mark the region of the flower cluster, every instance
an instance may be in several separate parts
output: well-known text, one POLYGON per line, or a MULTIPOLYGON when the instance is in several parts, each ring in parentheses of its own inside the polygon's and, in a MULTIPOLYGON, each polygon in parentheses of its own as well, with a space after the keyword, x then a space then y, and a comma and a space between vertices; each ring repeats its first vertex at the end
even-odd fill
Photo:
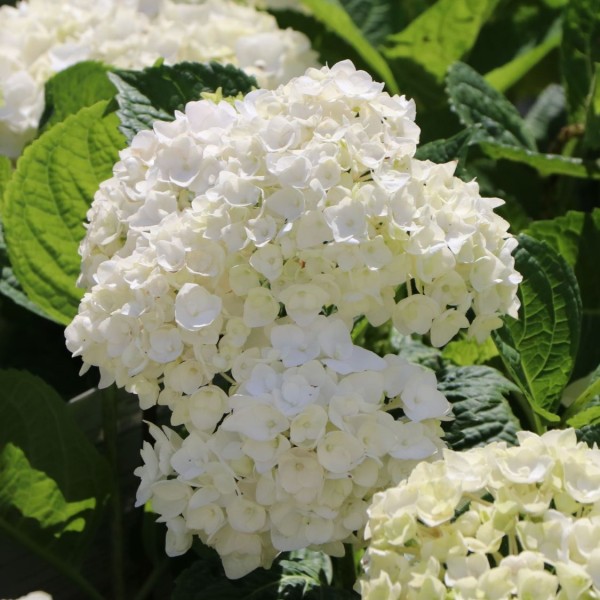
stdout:
POLYGON ((186 60, 199 62, 212 61, 234 64, 256 77, 261 87, 274 87, 305 71, 307 67, 316 64, 316 57, 305 35, 290 29, 280 30, 272 16, 230 0, 64 0, 59 3, 42 0, 24 0, 16 7, 4 6, 0 8, 0 52, 2 59, 0 66, 0 153, 16 157, 35 133, 43 110, 44 99, 43 86, 52 74, 83 60, 98 60, 123 68, 140 68, 149 66, 162 56, 168 65, 186 60))
POLYGON ((600 549, 597 544, 600 531, 600 449, 577 442, 574 430, 551 431, 541 436, 528 432, 519 432, 520 447, 510 447, 500 442, 460 453, 444 450, 444 461, 421 464, 397 487, 375 495, 369 510, 369 519, 365 534, 372 538, 365 557, 366 574, 360 583, 363 599, 449 598, 449 594, 457 600, 531 598, 571 600, 600 597, 600 549))
POLYGON ((381 357, 352 343, 351 330, 364 315, 375 327, 391 321, 401 333, 430 334, 433 345, 442 346, 461 329, 480 339, 500 324, 500 314, 517 314, 517 275, 511 253, 516 241, 507 233, 507 223, 492 212, 501 201, 479 197, 476 182, 466 183, 453 176, 454 164, 440 165, 413 159, 418 137, 413 102, 383 92, 381 85, 346 61, 329 68, 313 69, 273 91, 257 90, 233 102, 192 101, 172 122, 156 122, 152 131, 139 132, 114 168, 114 176, 102 184, 89 211, 89 229, 80 249, 83 260, 80 284, 88 289, 66 334, 68 348, 86 364, 100 367, 102 386, 114 382, 139 395, 143 409, 158 403, 171 408, 171 424, 186 431, 184 440, 174 430, 153 428, 156 444, 144 446, 139 503, 149 500, 168 527, 167 546, 171 554, 186 550, 194 533, 219 551, 231 577, 268 563, 276 551, 315 545, 334 553, 363 526, 365 503, 375 491, 402 479, 417 460, 434 457, 441 444, 439 422, 449 410, 432 373, 391 356, 381 357))

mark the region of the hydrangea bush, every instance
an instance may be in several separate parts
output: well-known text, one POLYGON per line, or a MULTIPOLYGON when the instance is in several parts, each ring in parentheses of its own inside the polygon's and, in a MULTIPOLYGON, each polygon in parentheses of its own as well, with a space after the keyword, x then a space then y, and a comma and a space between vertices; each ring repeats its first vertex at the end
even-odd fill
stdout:
POLYGON ((448 416, 449 405, 437 388, 434 374, 393 355, 381 357, 352 343, 353 323, 365 316, 374 327, 391 321, 401 334, 429 333, 434 346, 444 345, 462 329, 483 340, 507 312, 516 316, 519 275, 514 269, 514 238, 507 233, 508 224, 492 211, 502 201, 480 197, 476 182, 466 183, 453 176, 454 164, 439 165, 414 159, 418 135, 413 102, 381 91, 383 86, 348 61, 312 70, 273 91, 257 90, 234 102, 192 101, 171 123, 158 122, 136 136, 94 198, 82 251, 81 283, 89 290, 66 334, 68 348, 86 364, 100 367, 103 387, 114 382, 139 395, 142 408, 165 404, 171 411, 171 426, 184 426, 185 439, 170 429, 152 429, 155 445, 145 444, 138 503, 149 501, 168 527, 167 552, 173 556, 189 549, 194 534, 219 551, 229 576, 238 578, 259 565, 269 566, 277 552, 315 546, 337 556, 365 523, 367 503, 373 492, 405 477, 416 461, 435 456, 442 444, 439 420, 448 416))
POLYGON ((186 61, 206 62, 215 61, 236 65, 255 77, 261 87, 274 87, 303 72, 307 67, 316 64, 316 57, 306 36, 291 29, 279 29, 274 18, 268 14, 231 0, 68 0, 57 3, 43 0, 22 0, 17 7, 5 6, 0 7, 0 52, 3 57, 0 73, 0 154, 17 157, 25 144, 34 137, 44 108, 44 83, 55 73, 84 60, 99 60, 116 67, 139 68, 152 65, 159 58, 168 64, 186 61))
POLYGON ((430 598, 468 600, 485 597, 500 600, 512 598, 539 598, 569 600, 600 597, 600 550, 597 544, 600 521, 600 449, 577 441, 574 429, 550 431, 540 436, 530 432, 519 432, 519 447, 509 447, 503 442, 461 452, 444 450, 444 460, 419 464, 404 482, 374 496, 365 535, 370 539, 369 548, 364 558, 365 574, 359 585, 364 600, 430 598))

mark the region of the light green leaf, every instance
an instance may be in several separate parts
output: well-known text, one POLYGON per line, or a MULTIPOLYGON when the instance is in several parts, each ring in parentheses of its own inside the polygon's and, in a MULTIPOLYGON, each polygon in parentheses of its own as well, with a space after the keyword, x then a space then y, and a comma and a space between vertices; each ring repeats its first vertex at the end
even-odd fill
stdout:
POLYGON ((557 19, 554 24, 548 31, 545 37, 541 43, 522 52, 509 62, 489 72, 485 76, 485 80, 494 88, 500 92, 504 92, 515 84, 520 80, 534 67, 554 49, 560 45, 561 39, 561 31, 560 29, 561 21, 557 19))
POLYGON ((561 49, 561 70, 564 83, 571 122, 580 123, 584 121, 593 87, 593 81, 596 69, 594 63, 600 61, 600 6, 597 0, 574 0, 569 2, 564 12, 563 23, 563 35, 561 49))
MULTIPOLYGON (((474 44, 482 26, 493 12, 499 0, 438 0, 434 5, 420 15, 401 32, 388 37, 387 43, 383 52, 385 57, 391 60, 409 61, 417 64, 437 82, 441 83, 449 65, 464 57, 474 44)), ((398 76, 403 84, 401 71, 397 70, 398 76)))
POLYGON ((564 258, 574 271, 579 284, 583 310, 582 332, 574 377, 581 377, 596 367, 600 362, 600 310, 600 279, 598 275, 598 256, 600 256, 600 208, 588 213, 569 210, 565 215, 549 220, 535 221, 531 223, 526 233, 547 243, 564 258))
POLYGON ((92 61, 85 61, 76 64, 56 74, 45 83, 45 109, 40 122, 40 129, 45 131, 68 116, 76 113, 82 108, 93 105, 102 100, 110 100, 116 95, 116 88, 109 80, 108 75, 109 67, 101 63, 92 61))
POLYGON ((303 4, 310 9, 313 16, 346 42, 352 46, 366 63, 381 77, 388 87, 391 93, 398 93, 399 89, 392 72, 388 64, 381 55, 368 41, 338 0, 302 0, 303 4))
POLYGON ((385 39, 385 37, 393 32, 392 7, 392 3, 388 0, 340 0, 344 9, 358 27, 367 41, 375 48, 385 39))
POLYGON ((600 424, 600 405, 594 405, 586 408, 577 413, 577 414, 566 421, 568 425, 577 429, 580 429, 586 426, 600 424))
POLYGON ((512 445, 516 444, 516 432, 521 428, 505 397, 518 389, 496 369, 484 366, 473 366, 457 367, 449 366, 438 377, 438 388, 452 404, 454 419, 444 424, 445 440, 453 450, 462 450, 483 445, 495 441, 505 441, 512 445))
POLYGON ((100 509, 108 495, 109 475, 107 464, 75 424, 63 400, 42 380, 28 373, 14 370, 0 370, 0 530, 25 544, 43 557, 49 554, 59 554, 59 559, 71 565, 80 562, 82 551, 89 542, 101 515, 100 509))
POLYGON ((150 67, 140 71, 116 70, 108 76, 119 92, 116 97, 119 108, 117 113, 121 121, 120 130, 126 137, 129 143, 138 131, 151 128, 155 120, 173 121, 175 110, 183 110, 187 102, 200 99, 203 92, 214 92, 220 87, 224 97, 236 96, 240 93, 245 94, 258 85, 255 79, 232 65, 221 65, 217 63, 205 64, 185 62, 171 66, 163 65, 150 67))
POLYGON ((0 154, 0 215, 2 214, 3 200, 4 192, 6 187, 12 176, 13 171, 12 164, 9 158, 0 154))
POLYGON ((457 365, 463 366, 484 364, 498 355, 497 349, 491 338, 487 338, 483 344, 479 344, 475 338, 463 338, 449 343, 442 349, 442 357, 447 360, 451 361, 457 365))
POLYGON ((463 63, 457 62, 448 69, 446 82, 448 95, 451 108, 458 116, 461 122, 467 126, 480 126, 488 135, 490 140, 509 146, 523 147, 532 150, 536 149, 535 142, 526 125, 514 106, 499 92, 489 85, 482 76, 469 66, 463 63))
POLYGON ((519 245, 515 253, 516 269, 524 276, 518 292, 522 303, 518 320, 506 316, 504 326, 492 335, 507 370, 533 409, 547 419, 554 421, 558 418, 552 416, 558 406, 562 392, 569 380, 574 366, 579 343, 581 319, 581 302, 578 285, 572 270, 564 259, 549 246, 526 235, 519 235, 519 245))
POLYGON ((7 188, 5 198, 4 224, 10 262, 16 276, 29 298, 42 308, 52 319, 64 324, 68 323, 76 313, 82 292, 75 285, 80 269, 78 246, 85 232, 83 222, 94 194, 100 183, 111 175, 113 164, 118 160, 118 150, 124 146, 124 140, 117 130, 118 120, 115 114, 105 115, 106 101, 81 110, 53 127, 28 147, 18 163, 17 169, 7 188))
POLYGON ((597 377, 566 411, 564 417, 568 425, 573 427, 580 428, 585 425, 592 424, 596 422, 600 422, 600 408, 599 404, 600 398, 600 377, 597 377))
POLYGON ((587 179, 600 179, 600 161, 585 160, 553 154, 544 154, 518 147, 505 144, 485 141, 480 144, 483 151, 491 158, 496 160, 503 159, 525 164, 537 170, 542 176, 561 175, 587 179))

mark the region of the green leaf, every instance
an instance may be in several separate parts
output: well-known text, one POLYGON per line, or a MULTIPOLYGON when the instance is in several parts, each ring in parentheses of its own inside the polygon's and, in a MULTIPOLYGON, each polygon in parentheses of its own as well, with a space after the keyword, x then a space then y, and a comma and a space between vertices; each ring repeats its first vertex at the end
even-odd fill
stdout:
POLYGON ((587 424, 591 424, 597 417, 598 410, 592 411, 592 409, 600 409, 600 366, 599 364, 594 371, 584 378, 575 382, 569 386, 568 390, 578 390, 582 383, 587 383, 586 387, 578 395, 572 403, 567 408, 563 416, 563 421, 566 421, 568 425, 575 427, 580 427, 587 424))
POLYGON ((111 175, 112 167, 118 158, 118 150, 124 146, 124 140, 117 130, 118 120, 115 114, 104 115, 107 102, 103 101, 82 110, 50 129, 26 149, 8 186, 5 197, 4 224, 10 262, 15 274, 29 298, 33 301, 53 319, 64 324, 68 323, 76 313, 82 292, 75 285, 80 269, 78 246, 85 233, 83 223, 94 194, 100 183, 111 175))
POLYGON ((490 337, 483 344, 479 344, 475 338, 463 338, 449 343, 442 349, 442 357, 453 362, 454 364, 463 366, 484 364, 498 355, 497 349, 490 337))
POLYGON ((590 447, 594 444, 600 445, 600 424, 595 424, 591 425, 583 426, 576 432, 578 441, 587 443, 590 447))
POLYGON ((485 76, 485 80, 494 88, 500 92, 504 92, 515 84, 520 80, 534 67, 554 49, 559 46, 562 38, 560 27, 561 22, 558 18, 547 32, 544 39, 538 44, 525 50, 516 56, 509 62, 489 72, 485 76))
POLYGON ((586 147, 591 150, 598 150, 600 147, 600 64, 594 63, 594 74, 592 80, 590 93, 587 105, 587 113, 585 118, 584 135, 583 141, 586 147))
POLYGON ((258 85, 255 79, 231 65, 221 65, 217 63, 206 64, 184 62, 171 66, 163 65, 150 67, 140 71, 116 70, 108 75, 118 91, 116 98, 119 108, 117 114, 121 121, 120 129, 129 143, 138 131, 151 128, 155 120, 173 121, 175 110, 183 110, 187 102, 200 99, 203 92, 214 92, 220 87, 224 97, 236 96, 240 93, 245 94, 258 85))
POLYGON ((496 370, 486 366, 470 366, 458 367, 450 366, 445 369, 438 380, 438 388, 452 404, 454 420, 444 423, 445 439, 453 450, 462 450, 496 441, 505 441, 513 445, 517 443, 516 432, 521 428, 505 397, 510 393, 517 391, 517 387, 496 370))
POLYGON ((40 129, 45 130, 62 121, 68 116, 76 113, 82 108, 92 105, 102 100, 110 100, 116 95, 116 88, 110 81, 107 74, 110 68, 102 63, 91 61, 85 61, 76 64, 56 74, 45 83, 45 109, 40 122, 40 129))
POLYGON ((554 421, 558 418, 552 416, 558 406, 562 392, 569 380, 574 366, 579 342, 581 318, 581 302, 578 285, 573 272, 566 261, 549 246, 526 235, 519 235, 519 245, 515 253, 516 268, 523 276, 523 282, 518 290, 522 305, 517 320, 506 316, 503 328, 493 333, 493 338, 502 359, 513 380, 519 387, 533 410, 547 419, 554 421))
POLYGON ((0 369, 0 530, 33 549, 43 557, 49 553, 71 565, 81 562, 81 552, 89 542, 100 517, 100 509, 108 495, 109 477, 107 464, 75 424, 64 402, 57 393, 40 379, 26 372, 0 369))
POLYGON ((532 222, 526 233, 547 243, 564 258, 574 271, 579 285, 583 309, 582 333, 574 377, 581 377, 596 367, 600 362, 600 310, 600 279, 597 274, 598 270, 597 258, 600 254, 600 209, 596 208, 590 213, 570 211, 563 216, 548 220, 543 220, 532 222))
POLYGON ((587 179, 600 179, 600 161, 596 161, 574 158, 553 154, 544 154, 518 147, 499 143, 485 141, 479 145, 487 156, 496 160, 503 159, 527 165, 537 170, 542 176, 561 175, 587 179))
POLYGON ((574 0, 569 2, 564 12, 563 23, 563 36, 561 48, 561 68, 571 122, 578 123, 584 120, 593 86, 593 81, 596 69, 594 63, 600 61, 600 5, 597 0, 574 0))
POLYGON ((381 55, 369 42, 338 0, 302 0, 303 4, 308 7, 315 18, 353 47, 365 62, 381 77, 388 87, 391 93, 398 93, 399 89, 392 72, 388 64, 381 55))
POLYGON ((13 171, 12 164, 9 158, 0 154, 0 214, 2 213, 3 201, 4 192, 6 187, 12 176, 13 171))
POLYGON ((180 575, 176 581, 172 600, 312 600, 322 599, 341 600, 355 597, 352 593, 332 588, 327 584, 331 576, 331 566, 329 558, 319 552, 304 550, 280 557, 269 570, 257 569, 241 579, 233 580, 227 579, 217 558, 213 558, 197 561, 180 575))
POLYGON ((480 126, 488 134, 489 139, 503 145, 523 147, 532 150, 536 149, 535 142, 526 125, 514 106, 503 95, 488 84, 482 76, 469 66, 463 63, 457 62, 448 69, 446 82, 450 106, 465 126, 480 126))
POLYGON ((385 37, 393 32, 393 27, 392 14, 393 10, 392 5, 388 0, 340 0, 345 12, 350 16, 365 38, 373 47, 377 47, 385 38, 385 37))
POLYGON ((564 88, 557 84, 551 84, 544 89, 528 112, 525 118, 525 122, 540 148, 542 143, 548 143, 552 137, 556 135, 561 125, 565 122, 564 117, 566 109, 564 88))
POLYGON ((473 140, 477 134, 477 130, 473 127, 462 131, 447 139, 441 139, 430 142, 419 147, 416 152, 415 157, 420 160, 428 160, 440 164, 449 162, 453 160, 458 160, 457 172, 457 176, 471 178, 465 171, 464 165, 469 147, 473 140))
MULTIPOLYGON (((454 62, 464 57, 474 44, 482 26, 490 16, 499 0, 439 0, 431 7, 422 13, 401 32, 388 37, 386 46, 383 52, 385 57, 393 61, 410 62, 418 65, 437 82, 441 83, 448 67, 454 62)), ((401 69, 395 69, 402 85, 405 81, 401 69)))

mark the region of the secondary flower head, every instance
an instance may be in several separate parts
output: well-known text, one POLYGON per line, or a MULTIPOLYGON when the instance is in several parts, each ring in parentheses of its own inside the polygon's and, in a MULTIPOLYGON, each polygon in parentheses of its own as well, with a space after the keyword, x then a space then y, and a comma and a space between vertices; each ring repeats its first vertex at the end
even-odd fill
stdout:
POLYGON ((140 68, 150 66, 160 57, 169 65, 183 61, 232 63, 256 77, 261 87, 274 87, 303 72, 307 67, 316 64, 316 56, 304 34, 289 29, 280 31, 273 16, 231 0, 64 0, 49 4, 43 0, 22 0, 16 8, 3 5, 0 10, 0 53, 3 58, 0 68, 0 154, 16 157, 35 133, 43 111, 44 99, 43 85, 55 73, 82 60, 97 60, 123 68, 140 68))
POLYGON ((568 599, 600 597, 598 536, 600 529, 600 449, 577 442, 574 430, 551 431, 541 436, 520 431, 518 448, 498 443, 460 453, 444 450, 444 460, 420 465, 398 486, 376 494, 370 507, 366 535, 372 539, 364 560, 365 574, 360 582, 362 597, 366 600, 378 598, 419 599, 424 585, 428 590, 428 598, 447 598, 449 594, 458 600, 527 598, 531 597, 568 599))
POLYGON ((156 122, 152 131, 139 132, 114 168, 114 176, 102 184, 89 211, 89 228, 81 247, 83 262, 80 284, 87 288, 78 314, 66 331, 68 348, 88 365, 100 366, 101 386, 114 382, 137 394, 144 409, 158 402, 171 408, 171 426, 184 428, 183 439, 173 430, 155 431, 156 445, 144 447, 139 503, 151 499, 153 508, 168 525, 167 547, 172 555, 186 550, 195 534, 217 549, 231 577, 269 563, 276 552, 314 545, 336 554, 364 525, 366 503, 375 491, 403 478, 417 461, 435 456, 442 444, 439 422, 450 410, 431 373, 393 356, 381 357, 351 341, 354 323, 365 316, 375 326, 391 322, 403 333, 430 333, 433 344, 443 345, 462 328, 483 338, 505 312, 516 314, 516 274, 511 256, 515 241, 507 232, 507 223, 492 213, 499 201, 480 198, 476 184, 455 179, 452 166, 414 160, 418 136, 413 102, 390 94, 347 60, 330 68, 312 69, 275 90, 257 90, 234 102, 193 101, 170 122, 156 122))

